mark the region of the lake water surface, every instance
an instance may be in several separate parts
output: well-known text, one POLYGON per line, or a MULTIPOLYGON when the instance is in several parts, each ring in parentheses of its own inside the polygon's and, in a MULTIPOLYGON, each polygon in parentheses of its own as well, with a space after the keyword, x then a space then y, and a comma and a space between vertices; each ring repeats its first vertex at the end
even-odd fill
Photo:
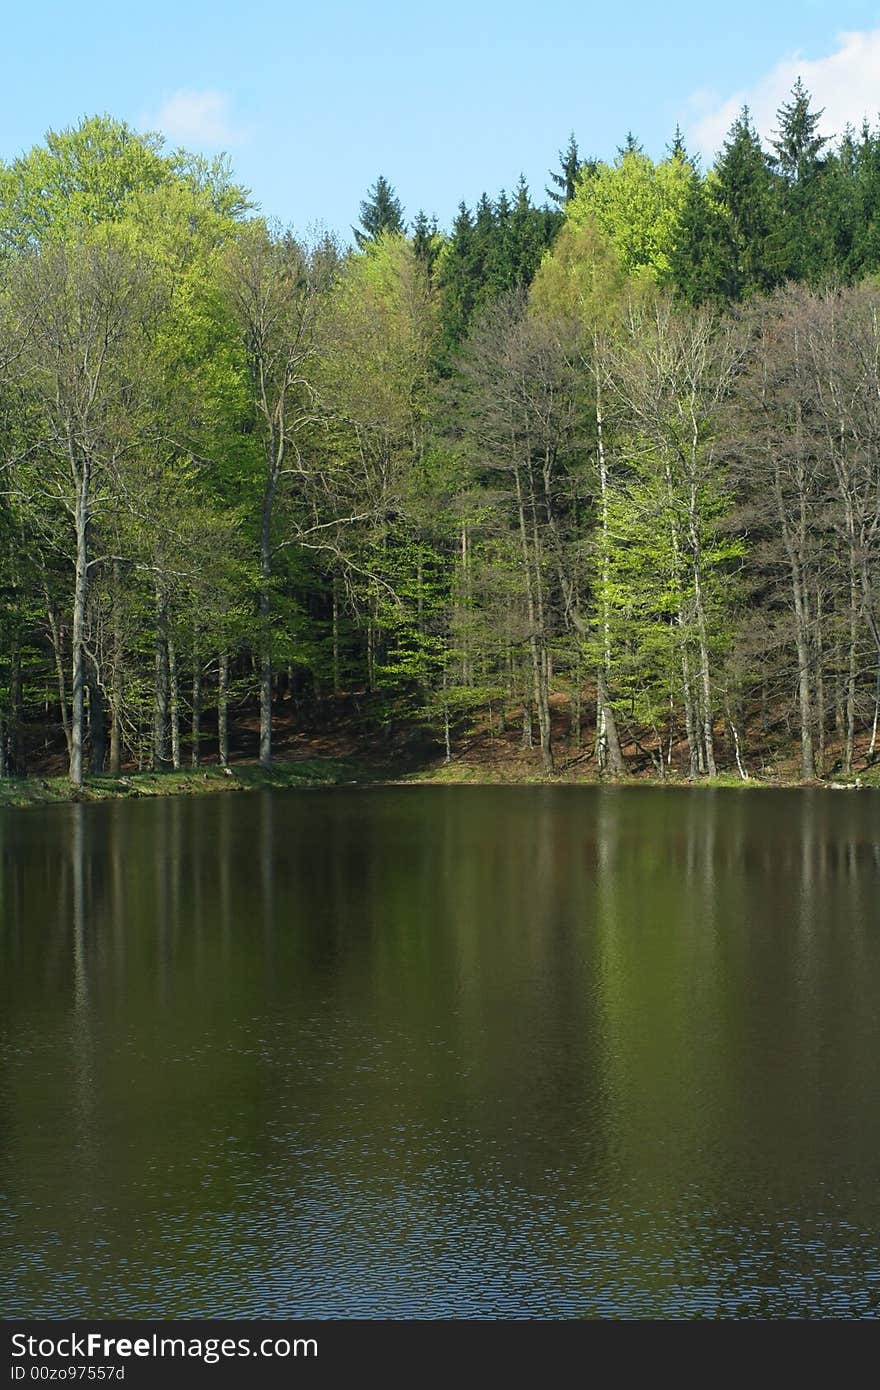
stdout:
POLYGON ((517 787, 332 790, 68 806, 0 815, 0 1315, 11 1316, 463 1316, 492 1317, 877 1315, 880 1304, 880 793, 760 792, 517 787))

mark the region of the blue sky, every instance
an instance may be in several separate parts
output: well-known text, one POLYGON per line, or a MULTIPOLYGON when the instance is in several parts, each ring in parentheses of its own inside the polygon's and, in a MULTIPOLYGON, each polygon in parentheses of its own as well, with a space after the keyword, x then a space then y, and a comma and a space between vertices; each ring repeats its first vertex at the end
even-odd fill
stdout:
POLYGON ((695 149, 714 150, 735 109, 748 98, 764 131, 772 125, 772 111, 799 71, 827 108, 829 131, 880 110, 880 5, 818 0, 740 0, 723 20, 705 0, 617 4, 549 0, 525 5, 515 0, 452 0, 431 8, 413 0, 374 0, 369 4, 283 0, 154 0, 133 10, 105 0, 41 4, 4 8, 0 88, 0 158, 8 159, 83 115, 106 111, 207 154, 224 147, 264 211, 303 232, 320 222, 346 236, 367 187, 381 171, 394 183, 410 217, 421 206, 448 225, 458 203, 514 184, 520 172, 541 192, 557 151, 573 128, 584 151, 610 157, 630 126, 651 154, 660 154, 680 121, 695 149))

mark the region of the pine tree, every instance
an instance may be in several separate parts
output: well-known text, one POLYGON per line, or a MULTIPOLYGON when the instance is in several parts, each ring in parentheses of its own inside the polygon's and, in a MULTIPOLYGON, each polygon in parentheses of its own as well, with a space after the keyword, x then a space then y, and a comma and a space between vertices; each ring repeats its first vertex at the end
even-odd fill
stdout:
POLYGON ((362 250, 385 233, 399 234, 405 231, 402 206, 393 188, 384 176, 380 175, 364 200, 360 203, 360 228, 354 227, 352 229, 358 249, 362 250))

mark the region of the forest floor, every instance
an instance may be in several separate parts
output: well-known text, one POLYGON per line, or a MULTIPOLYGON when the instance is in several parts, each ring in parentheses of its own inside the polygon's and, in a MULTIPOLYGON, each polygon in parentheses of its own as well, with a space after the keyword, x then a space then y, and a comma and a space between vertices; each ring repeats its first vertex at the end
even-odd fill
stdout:
MULTIPOLYGON (((287 701, 280 701, 274 721, 275 766, 268 772, 258 767, 255 756, 258 733, 257 711, 242 710, 231 738, 231 767, 218 767, 210 741, 204 748, 205 767, 143 772, 128 767, 121 776, 90 775, 81 789, 74 789, 65 775, 65 759, 58 750, 46 750, 28 759, 38 775, 0 779, 0 807, 22 807, 52 803, 274 789, 298 789, 345 785, 439 785, 590 784, 600 781, 590 728, 572 738, 569 702, 564 696, 554 698, 553 731, 556 766, 553 775, 542 772, 538 748, 522 747, 521 718, 485 720, 454 740, 449 762, 435 739, 405 723, 381 727, 354 702, 343 698, 310 715, 287 701)), ((750 729, 749 747, 760 746, 760 753, 748 757, 746 782, 740 777, 725 729, 717 730, 718 756, 724 770, 717 778, 693 782, 687 777, 685 745, 674 745, 671 764, 662 781, 647 751, 635 740, 623 744, 628 770, 620 785, 757 788, 807 785, 799 778, 798 749, 789 729, 763 730, 760 742, 750 729)), ((827 779, 810 784, 830 788, 848 785, 880 788, 880 762, 869 763, 866 737, 857 743, 854 776, 846 779, 840 772, 840 750, 830 743, 826 751, 827 779)))

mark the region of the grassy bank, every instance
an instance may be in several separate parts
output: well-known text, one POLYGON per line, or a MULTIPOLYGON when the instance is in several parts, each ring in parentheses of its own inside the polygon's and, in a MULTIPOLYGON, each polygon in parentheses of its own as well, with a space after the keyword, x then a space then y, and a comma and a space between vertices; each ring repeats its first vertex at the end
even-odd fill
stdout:
POLYGON ((238 792, 269 788, 282 789, 305 788, 367 782, 376 779, 376 774, 365 766, 347 758, 321 758, 277 765, 268 773, 255 764, 238 764, 227 771, 217 766, 194 770, 131 773, 119 776, 102 775, 88 778, 82 789, 75 789, 66 777, 11 779, 0 779, 0 807, 23 807, 76 801, 85 802, 238 792))
MULTIPOLYGON (((591 768, 578 764, 547 777, 529 762, 489 764, 458 759, 413 771, 386 763, 379 765, 351 757, 320 757, 277 764, 269 773, 251 763, 239 763, 227 771, 216 766, 195 770, 132 773, 116 777, 106 775, 88 778, 81 790, 74 789, 66 777, 0 779, 0 808, 16 808, 76 801, 82 802, 238 792, 265 789, 299 789, 346 785, 596 785, 599 779, 591 768)), ((741 790, 812 785, 832 789, 843 784, 830 781, 808 784, 793 779, 752 777, 747 783, 735 775, 725 774, 695 783, 674 775, 662 783, 654 777, 639 776, 622 779, 619 785, 627 786, 731 788, 741 790)), ((880 787, 880 766, 858 774, 863 788, 880 787)))
POLYGON ((747 790, 762 788, 815 788, 831 790, 847 788, 880 788, 880 767, 860 772, 857 779, 838 780, 831 779, 808 782, 795 778, 750 775, 745 781, 734 773, 722 773, 713 778, 690 779, 674 772, 662 779, 644 773, 616 779, 601 778, 592 770, 562 769, 550 776, 534 769, 503 765, 496 767, 454 762, 411 774, 395 780, 405 784, 419 783, 435 785, 612 785, 625 787, 682 788, 700 789, 705 788, 747 790))

